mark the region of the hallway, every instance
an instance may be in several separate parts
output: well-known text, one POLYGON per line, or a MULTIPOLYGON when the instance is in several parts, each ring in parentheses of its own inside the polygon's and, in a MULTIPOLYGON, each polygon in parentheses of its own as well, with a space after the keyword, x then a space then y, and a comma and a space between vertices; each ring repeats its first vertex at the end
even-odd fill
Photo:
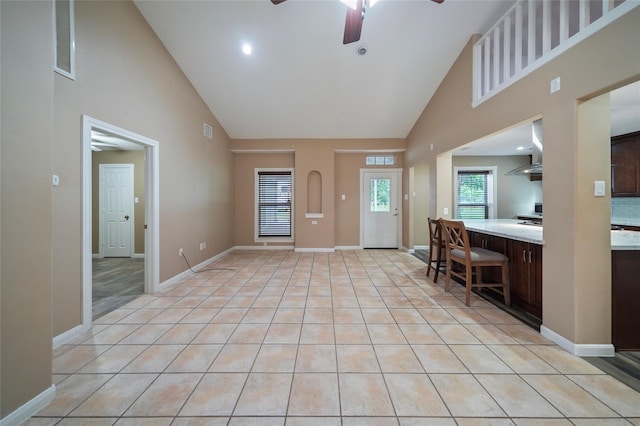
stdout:
POLYGON ((435 284, 425 277, 426 264, 406 253, 393 250, 362 250, 331 253, 298 253, 290 251, 235 251, 210 266, 229 269, 194 274, 159 295, 143 295, 95 321, 91 332, 54 351, 53 369, 58 398, 25 424, 37 425, 72 424, 113 425, 241 425, 462 425, 495 424, 503 425, 640 424, 640 395, 585 361, 562 350, 522 323, 474 295, 470 309, 462 303, 462 288, 444 294, 442 282, 435 284))
POLYGON ((92 261, 92 302, 93 314, 92 316, 94 321, 106 314, 122 306, 144 293, 144 258, 94 258, 92 261))

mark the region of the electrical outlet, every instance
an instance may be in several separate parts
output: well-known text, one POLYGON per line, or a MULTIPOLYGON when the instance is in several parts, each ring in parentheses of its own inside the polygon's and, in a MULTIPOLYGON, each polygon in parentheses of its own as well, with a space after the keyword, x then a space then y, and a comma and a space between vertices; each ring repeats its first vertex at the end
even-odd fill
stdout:
POLYGON ((200 243, 199 246, 200 251, 202 251, 204 248, 204 243, 200 243))
POLYGON ((178 256, 182 256, 183 254, 183 248, 179 248, 178 254, 180 255, 178 256))

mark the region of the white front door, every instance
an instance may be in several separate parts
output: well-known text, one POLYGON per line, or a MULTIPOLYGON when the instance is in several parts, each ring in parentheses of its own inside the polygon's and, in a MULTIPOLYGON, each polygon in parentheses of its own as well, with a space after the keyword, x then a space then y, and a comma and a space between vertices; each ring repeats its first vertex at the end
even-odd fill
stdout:
POLYGON ((133 241, 134 205, 133 194, 134 178, 133 174, 134 164, 99 164, 100 176, 100 209, 101 217, 100 221, 101 253, 103 257, 131 257, 133 241))
POLYGON ((401 207, 400 192, 401 170, 380 170, 363 170, 361 176, 362 190, 362 244, 364 248, 399 248, 399 233, 401 216, 400 211, 401 207))

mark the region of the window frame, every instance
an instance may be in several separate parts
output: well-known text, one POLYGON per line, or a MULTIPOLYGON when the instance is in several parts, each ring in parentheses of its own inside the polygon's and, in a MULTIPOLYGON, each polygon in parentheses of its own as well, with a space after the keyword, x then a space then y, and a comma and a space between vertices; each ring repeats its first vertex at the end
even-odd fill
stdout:
POLYGON ((76 80, 75 41, 75 23, 74 0, 53 0, 53 29, 54 33, 53 42, 53 62, 53 71, 72 80, 76 80), (69 69, 68 71, 58 66, 58 22, 57 7, 58 1, 67 1, 69 5, 69 69))
POLYGON ((367 167, 372 166, 385 166, 390 167, 396 165, 396 158, 395 154, 367 154, 365 157, 365 164, 367 167))
POLYGON ((491 188, 487 188, 488 194, 488 219, 497 219, 497 213, 498 200, 497 193, 497 166, 455 166, 453 175, 454 183, 454 204, 454 213, 453 217, 457 220, 459 220, 458 212, 459 200, 459 176, 460 172, 467 173, 473 172, 482 173, 486 173, 491 181, 486 184, 491 186, 491 188))
POLYGON ((295 177, 294 168, 254 168, 254 242, 294 242, 295 207, 295 177), (291 179, 291 217, 290 221, 291 231, 291 236, 284 236, 280 237, 276 236, 259 236, 259 172, 272 172, 290 173, 291 179))

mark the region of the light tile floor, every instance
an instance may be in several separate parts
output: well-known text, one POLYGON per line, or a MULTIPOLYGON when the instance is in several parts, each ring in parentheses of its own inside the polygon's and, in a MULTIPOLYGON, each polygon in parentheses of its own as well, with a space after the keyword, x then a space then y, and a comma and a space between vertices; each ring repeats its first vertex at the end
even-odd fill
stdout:
POLYGON ((474 295, 470 309, 464 305, 462 288, 445 294, 442 281, 437 284, 425 277, 426 265, 409 254, 392 250, 362 250, 331 253, 297 253, 290 251, 235 251, 210 266, 229 269, 197 273, 159 295, 145 295, 95 321, 91 332, 54 351, 53 368, 57 398, 26 423, 32 425, 425 425, 640 425, 640 395, 585 361, 562 350, 519 321, 474 295))

